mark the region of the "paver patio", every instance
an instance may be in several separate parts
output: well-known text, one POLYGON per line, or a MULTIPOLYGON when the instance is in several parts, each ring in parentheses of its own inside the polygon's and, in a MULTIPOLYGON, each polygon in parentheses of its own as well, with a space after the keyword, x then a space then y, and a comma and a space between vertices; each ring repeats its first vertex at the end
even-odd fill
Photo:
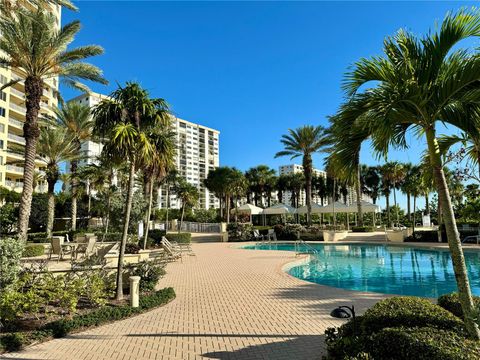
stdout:
POLYGON ((59 339, 32 346, 19 353, 3 354, 5 359, 188 359, 320 359, 324 351, 323 333, 326 328, 333 325, 339 325, 341 321, 330 317, 329 313, 335 306, 343 304, 353 304, 360 312, 386 296, 379 294, 354 292, 313 284, 291 277, 282 270, 282 266, 296 259, 293 252, 249 250, 238 249, 227 243, 192 244, 196 255, 168 265, 166 277, 160 282, 160 287, 173 286, 178 297, 168 305, 138 316, 59 339))

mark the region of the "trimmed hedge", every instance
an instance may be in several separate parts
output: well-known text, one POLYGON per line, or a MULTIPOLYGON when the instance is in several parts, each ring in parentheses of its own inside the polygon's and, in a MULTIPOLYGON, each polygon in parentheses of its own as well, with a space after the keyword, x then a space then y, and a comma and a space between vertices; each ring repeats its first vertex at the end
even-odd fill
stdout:
POLYGON ((169 233, 165 235, 168 240, 171 241, 175 241, 178 243, 190 243, 191 241, 191 233, 181 232, 183 233, 169 233))
POLYGON ((151 294, 140 296, 139 308, 133 308, 127 305, 121 306, 106 306, 82 315, 76 315, 71 318, 65 318, 48 323, 38 330, 33 331, 29 333, 12 333, 0 336, 0 351, 15 351, 20 350, 25 346, 38 341, 44 341, 52 337, 58 338, 63 337, 72 332, 83 330, 87 328, 104 324, 114 321, 123 319, 146 311, 153 308, 166 304, 175 298, 175 293, 173 288, 165 288, 151 294))
POLYGON ((358 232, 356 233, 362 232, 360 233, 369 232, 373 232, 375 231, 374 227, 370 226, 355 226, 351 228, 352 230, 352 232, 358 232))
MULTIPOLYGON (((463 311, 460 302, 459 298, 458 293, 449 293, 451 294, 446 294, 439 297, 437 301, 438 305, 450 312, 456 316, 463 319, 463 311)), ((480 308, 480 297, 476 296, 473 296, 474 304, 476 308, 480 308)))
POLYGON ((355 325, 352 319, 338 328, 328 328, 325 332, 325 340, 328 351, 328 359, 368 359, 379 360, 390 359, 394 360, 407 359, 462 359, 461 354, 466 353, 464 359, 477 359, 480 349, 480 342, 468 340, 461 319, 439 306, 432 303, 426 299, 411 297, 394 297, 379 302, 362 315, 356 318, 355 325))
POLYGON ((460 331, 463 327, 463 322, 457 317, 448 311, 434 304, 427 299, 412 297, 393 297, 379 302, 365 312, 363 317, 362 326, 363 332, 368 335, 388 327, 431 327, 441 329, 460 331))
POLYGON ((401 360, 405 359, 426 360, 473 360, 480 359, 480 342, 469 340, 461 336, 454 332, 426 327, 427 328, 387 328, 374 335, 369 347, 369 352, 373 357, 373 359, 380 359, 401 360))
POLYGON ((35 257, 44 255, 45 251, 45 249, 43 245, 29 245, 25 247, 22 254, 22 257, 27 258, 31 257, 35 257))
POLYGON ((150 239, 152 239, 154 244, 160 244, 162 237, 166 235, 166 231, 164 230, 156 229, 152 229, 151 231, 150 229, 148 235, 150 239))

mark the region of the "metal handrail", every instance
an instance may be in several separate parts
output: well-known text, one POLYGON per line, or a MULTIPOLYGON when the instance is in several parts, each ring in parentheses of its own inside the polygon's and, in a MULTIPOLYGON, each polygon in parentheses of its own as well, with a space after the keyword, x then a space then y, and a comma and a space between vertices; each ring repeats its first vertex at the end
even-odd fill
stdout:
POLYGON ((300 254, 299 249, 299 245, 303 245, 309 250, 316 255, 320 254, 319 253, 317 249, 316 249, 312 246, 306 242, 302 239, 298 239, 297 241, 296 239, 295 245, 296 249, 296 253, 297 255, 300 254))

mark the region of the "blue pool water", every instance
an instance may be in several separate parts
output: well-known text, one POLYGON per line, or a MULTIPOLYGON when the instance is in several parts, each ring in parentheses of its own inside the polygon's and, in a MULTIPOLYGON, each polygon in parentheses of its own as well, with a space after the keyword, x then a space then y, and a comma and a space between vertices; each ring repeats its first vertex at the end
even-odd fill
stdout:
MULTIPOLYGON (((347 244, 337 245, 311 244, 319 253, 313 256, 311 261, 301 265, 295 266, 288 271, 290 275, 311 282, 345 289, 403 295, 409 295, 434 298, 440 295, 457 290, 449 251, 410 247, 381 245, 347 244)), ((480 252, 472 251, 465 251, 465 256, 472 292, 476 295, 480 295, 480 252)), ((243 247, 249 249, 295 251, 294 244, 285 244, 279 243, 247 246, 243 247)))

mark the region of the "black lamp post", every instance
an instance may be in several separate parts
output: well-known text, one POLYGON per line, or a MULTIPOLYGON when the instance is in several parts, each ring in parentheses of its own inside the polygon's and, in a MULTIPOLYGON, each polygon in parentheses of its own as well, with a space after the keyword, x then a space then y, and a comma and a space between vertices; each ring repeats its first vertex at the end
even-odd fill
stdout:
POLYGON ((342 318, 340 319, 352 318, 353 326, 353 334, 355 335, 356 331, 355 326, 355 312, 353 304, 351 307, 347 306, 340 306, 336 308, 331 311, 330 315, 335 318, 342 318))

